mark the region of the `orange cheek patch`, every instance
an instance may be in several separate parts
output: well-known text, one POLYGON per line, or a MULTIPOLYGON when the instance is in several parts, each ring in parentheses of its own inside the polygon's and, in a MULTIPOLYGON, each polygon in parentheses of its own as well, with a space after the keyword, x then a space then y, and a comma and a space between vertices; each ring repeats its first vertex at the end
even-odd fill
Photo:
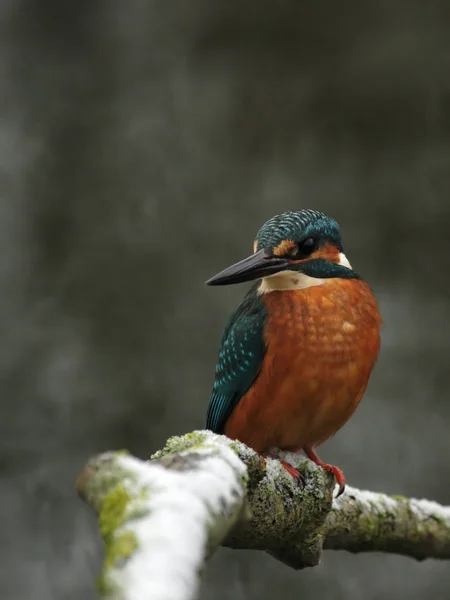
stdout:
POLYGON ((273 249, 273 252, 274 256, 283 257, 289 255, 296 248, 296 244, 294 241, 290 240, 283 240, 280 244, 273 249))
POLYGON ((301 263, 313 259, 317 259, 319 258, 328 260, 335 263, 339 263, 340 257, 340 252, 336 246, 329 244, 325 244, 309 256, 303 259, 292 261, 296 263, 301 263))
POLYGON ((339 262, 340 253, 337 247, 333 245, 329 244, 325 244, 314 253, 313 252, 312 258, 322 258, 334 262, 339 262))

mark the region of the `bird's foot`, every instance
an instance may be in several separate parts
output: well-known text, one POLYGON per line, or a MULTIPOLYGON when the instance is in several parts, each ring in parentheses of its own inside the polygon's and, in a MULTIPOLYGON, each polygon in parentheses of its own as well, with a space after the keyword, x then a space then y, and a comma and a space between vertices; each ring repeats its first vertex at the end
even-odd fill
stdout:
POLYGON ((342 470, 337 467, 323 462, 320 459, 313 449, 308 447, 304 448, 305 453, 310 460, 322 468, 327 472, 333 474, 338 485, 339 489, 336 497, 338 497, 344 492, 346 483, 346 479, 344 474, 342 470))
POLYGON ((337 493, 336 497, 338 497, 345 491, 346 481, 343 471, 339 468, 330 464, 322 463, 320 466, 326 471, 333 474, 337 483, 339 487, 338 493, 337 493))
MULTIPOLYGON (((296 469, 293 466, 282 460, 278 460, 287 473, 293 477, 294 479, 299 480, 304 484, 305 482, 303 475, 296 469)), ((263 459, 266 460, 266 458, 270 458, 271 457, 266 454, 262 454, 263 459)))
POLYGON ((291 465, 286 462, 282 460, 279 461, 283 467, 287 472, 290 475, 295 479, 299 479, 303 481, 304 483, 304 479, 300 472, 291 465))

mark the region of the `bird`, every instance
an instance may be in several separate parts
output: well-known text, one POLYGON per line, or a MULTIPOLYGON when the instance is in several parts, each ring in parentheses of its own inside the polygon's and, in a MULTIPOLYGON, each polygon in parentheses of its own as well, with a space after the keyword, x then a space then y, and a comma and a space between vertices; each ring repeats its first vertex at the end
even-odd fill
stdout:
MULTIPOLYGON (((379 354, 381 318, 377 301, 371 288, 352 267, 344 252, 340 229, 336 221, 322 212, 310 209, 283 212, 271 218, 259 230, 253 243, 253 254, 218 273, 205 283, 211 287, 254 281, 252 286, 229 320, 224 331, 218 356, 213 387, 207 408, 206 429, 242 442, 266 459, 276 449, 298 453, 302 450, 310 460, 335 477, 339 495, 345 491, 346 477, 340 468, 321 461, 315 449, 334 435, 351 417, 363 396, 379 354)), ((304 478, 299 471, 285 461, 281 461, 284 468, 293 478, 304 478)))

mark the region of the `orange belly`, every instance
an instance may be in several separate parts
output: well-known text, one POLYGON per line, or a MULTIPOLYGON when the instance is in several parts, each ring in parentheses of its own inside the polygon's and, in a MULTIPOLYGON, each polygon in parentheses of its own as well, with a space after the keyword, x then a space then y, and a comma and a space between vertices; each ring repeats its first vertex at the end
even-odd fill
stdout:
POLYGON ((275 447, 287 450, 298 450, 306 446, 316 446, 324 442, 343 426, 356 409, 363 395, 378 354, 380 342, 379 333, 381 319, 376 301, 369 287, 364 282, 354 279, 328 279, 323 285, 300 290, 270 292, 262 296, 269 312, 265 331, 267 350, 261 369, 252 387, 240 401, 226 423, 225 434, 232 439, 238 439, 261 453, 275 447))

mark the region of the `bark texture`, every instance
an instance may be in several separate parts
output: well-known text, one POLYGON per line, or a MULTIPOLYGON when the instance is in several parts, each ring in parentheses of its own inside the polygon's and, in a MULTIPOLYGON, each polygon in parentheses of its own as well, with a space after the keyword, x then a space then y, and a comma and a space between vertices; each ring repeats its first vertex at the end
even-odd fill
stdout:
POLYGON ((324 549, 347 550, 351 552, 383 551, 418 558, 450 558, 450 509, 431 501, 389 496, 348 487, 343 496, 333 500, 334 478, 301 456, 283 453, 279 455, 298 468, 304 476, 304 483, 292 480, 276 458, 265 460, 241 443, 204 431, 198 431, 172 439, 146 463, 121 452, 104 453, 91 459, 78 477, 77 486, 80 495, 99 515, 99 525, 105 544, 104 568, 98 582, 99 591, 110 598, 133 600, 146 597, 155 600, 183 600, 197 597, 200 574, 206 559, 220 544, 234 548, 263 550, 295 569, 318 565, 324 549))

